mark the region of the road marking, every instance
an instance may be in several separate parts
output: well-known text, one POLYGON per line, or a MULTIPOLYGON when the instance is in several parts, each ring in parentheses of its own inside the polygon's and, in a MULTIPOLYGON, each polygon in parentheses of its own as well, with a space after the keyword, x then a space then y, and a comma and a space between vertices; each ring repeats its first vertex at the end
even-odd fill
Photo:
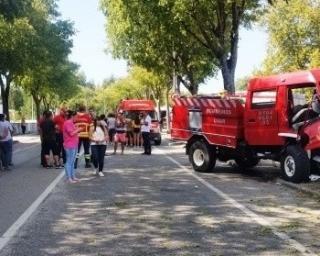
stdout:
POLYGON ((252 219, 257 223, 262 226, 269 228, 273 233, 275 235, 290 245, 298 251, 303 255, 308 256, 316 256, 316 254, 297 241, 291 238, 286 234, 277 230, 274 226, 264 218, 255 213, 245 206, 241 204, 237 201, 214 186, 200 177, 191 170, 187 168, 171 157, 167 155, 164 151, 158 148, 154 151, 158 151, 161 153, 172 162, 178 166, 192 176, 206 187, 234 206, 240 210, 252 219))
POLYGON ((66 172, 62 171, 55 179, 44 191, 29 207, 9 228, 8 229, 0 238, 0 251, 4 248, 11 239, 15 236, 17 232, 24 224, 35 211, 39 206, 52 191, 64 176, 66 172))

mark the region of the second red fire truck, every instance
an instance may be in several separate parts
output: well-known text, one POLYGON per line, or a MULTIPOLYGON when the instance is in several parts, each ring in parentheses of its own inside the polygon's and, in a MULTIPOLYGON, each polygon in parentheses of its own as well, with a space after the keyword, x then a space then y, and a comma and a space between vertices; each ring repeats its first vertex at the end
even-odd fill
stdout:
POLYGON ((186 152, 193 167, 197 171, 209 171, 213 169, 217 160, 223 161, 234 160, 240 168, 251 168, 258 164, 260 159, 272 159, 281 163, 282 176, 288 181, 299 182, 308 180, 311 171, 320 164, 320 121, 319 117, 320 111, 320 68, 308 71, 302 71, 252 79, 249 81, 245 101, 240 98, 203 97, 199 96, 191 97, 177 97, 173 99, 174 103, 172 111, 172 124, 171 135, 174 140, 186 141, 186 152))

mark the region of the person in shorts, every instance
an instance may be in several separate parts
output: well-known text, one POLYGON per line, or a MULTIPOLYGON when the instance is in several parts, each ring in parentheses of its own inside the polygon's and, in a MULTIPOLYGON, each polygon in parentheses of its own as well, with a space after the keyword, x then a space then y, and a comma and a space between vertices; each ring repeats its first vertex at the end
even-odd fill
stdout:
POLYGON ((140 136, 141 138, 140 127, 141 127, 140 122, 139 114, 136 114, 134 118, 134 120, 132 120, 133 132, 133 143, 135 147, 138 147, 140 144, 140 139, 141 141, 140 136))
POLYGON ((133 145, 133 120, 129 119, 127 119, 126 122, 126 131, 127 141, 127 145, 128 147, 132 147, 133 145))
POLYGON ((124 150, 126 141, 126 121, 124 117, 124 114, 122 110, 121 109, 118 113, 115 124, 114 148, 114 154, 116 154, 118 145, 119 142, 121 145, 121 154, 124 154, 124 150))
POLYGON ((63 168, 60 166, 58 152, 56 141, 56 132, 55 125, 53 121, 53 116, 51 111, 47 111, 45 114, 45 118, 43 122, 42 122, 40 126, 43 149, 43 151, 45 158, 45 167, 48 168, 52 168, 50 157, 50 152, 52 152, 53 156, 54 163, 56 168, 63 168))

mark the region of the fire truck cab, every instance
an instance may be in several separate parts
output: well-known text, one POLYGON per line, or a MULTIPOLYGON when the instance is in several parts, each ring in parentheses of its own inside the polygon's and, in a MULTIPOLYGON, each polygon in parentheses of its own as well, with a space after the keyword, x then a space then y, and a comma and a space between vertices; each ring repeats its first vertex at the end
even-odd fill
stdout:
POLYGON ((320 104, 319 100, 320 86, 320 68, 308 71, 302 71, 271 76, 254 78, 249 81, 245 98, 229 97, 224 98, 218 97, 187 97, 174 98, 174 104, 172 112, 173 118, 171 134, 173 139, 186 141, 186 151, 195 171, 209 171, 213 169, 217 160, 223 161, 234 160, 241 169, 251 168, 258 164, 260 159, 270 159, 280 162, 283 178, 289 181, 299 182, 308 180, 311 171, 320 164, 320 104))

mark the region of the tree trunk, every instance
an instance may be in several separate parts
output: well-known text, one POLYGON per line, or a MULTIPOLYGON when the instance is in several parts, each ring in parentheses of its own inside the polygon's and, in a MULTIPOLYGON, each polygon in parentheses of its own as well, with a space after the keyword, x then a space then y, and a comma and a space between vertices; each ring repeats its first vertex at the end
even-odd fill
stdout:
POLYGON ((225 55, 220 61, 220 63, 224 86, 224 89, 230 93, 230 94, 234 94, 235 90, 235 80, 234 82, 235 74, 235 66, 231 65, 229 65, 229 61, 225 55))
POLYGON ((176 95, 180 95, 181 94, 180 85, 180 80, 179 76, 177 76, 175 69, 172 76, 172 85, 173 83, 174 92, 176 95))
POLYGON ((198 93, 198 88, 199 86, 197 84, 191 83, 189 87, 189 90, 192 95, 197 95, 198 93))
POLYGON ((170 90, 171 89, 167 88, 166 93, 166 111, 167 127, 167 133, 169 134, 171 132, 170 130, 171 124, 170 126, 171 122, 170 112, 169 99, 169 94, 170 90))
POLYGON ((191 94, 192 95, 196 95, 198 92, 198 88, 199 88, 198 84, 194 84, 193 81, 190 81, 189 85, 188 82, 184 80, 181 76, 178 76, 178 83, 180 83, 180 81, 191 94))
POLYGON ((9 100, 10 86, 12 79, 10 79, 7 75, 5 78, 5 82, 3 79, 4 76, 1 76, 0 79, 1 95, 3 110, 3 114, 5 114, 8 121, 10 121, 9 108, 9 100))
POLYGON ((235 93, 235 71, 237 63, 238 55, 239 30, 240 21, 244 12, 245 8, 245 2, 247 1, 243 1, 239 6, 236 1, 232 1, 232 28, 230 32, 230 38, 229 36, 230 44, 230 51, 222 55, 220 59, 220 64, 223 78, 224 82, 224 89, 228 91, 231 95, 235 93))
POLYGON ((51 102, 49 102, 44 96, 42 102, 45 110, 49 110, 50 108, 51 102))
POLYGON ((39 120, 41 116, 40 106, 41 102, 41 98, 40 100, 36 95, 32 94, 33 99, 35 104, 36 114, 36 119, 39 120))

